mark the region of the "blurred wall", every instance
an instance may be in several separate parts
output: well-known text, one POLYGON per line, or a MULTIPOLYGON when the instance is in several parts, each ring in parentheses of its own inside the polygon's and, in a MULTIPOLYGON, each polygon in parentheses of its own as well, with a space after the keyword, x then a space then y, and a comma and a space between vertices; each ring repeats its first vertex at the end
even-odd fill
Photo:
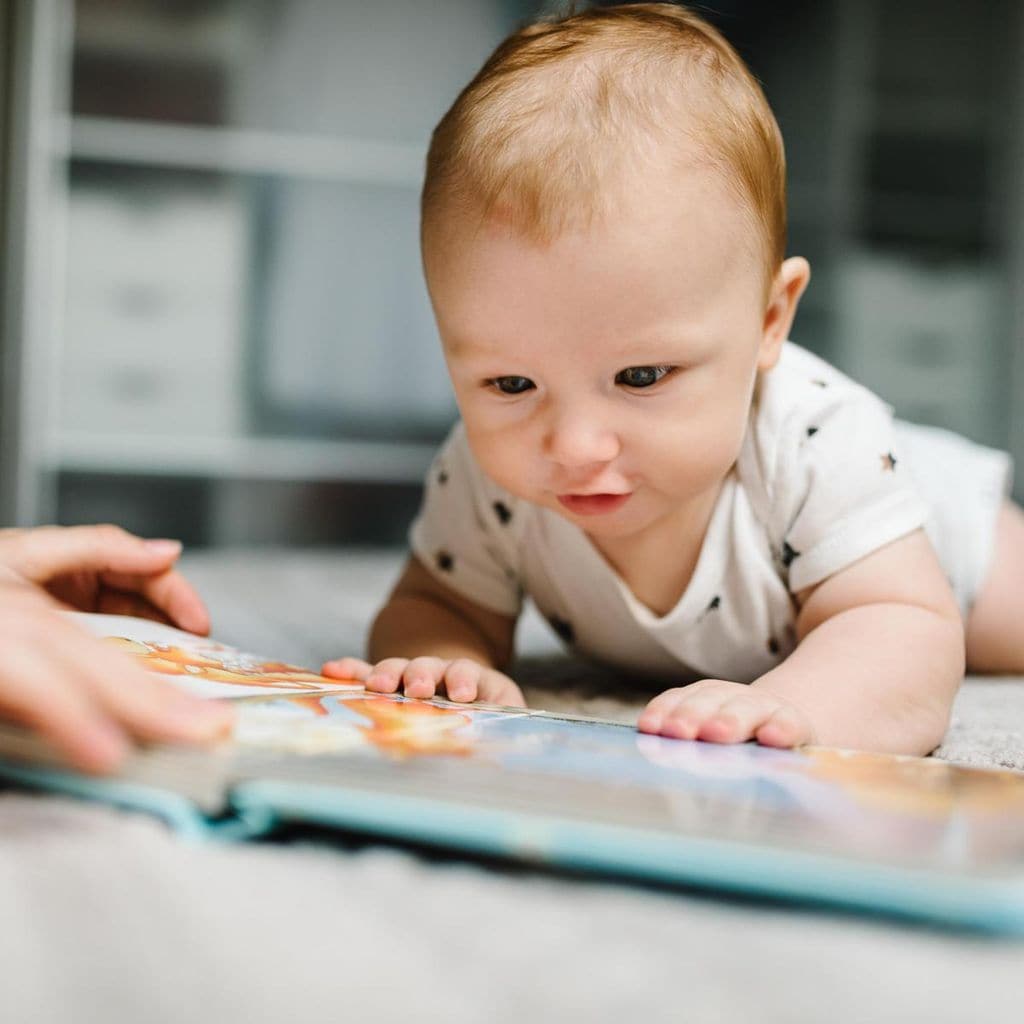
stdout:
MULTIPOLYGON (((386 4, 323 0, 41 0, 32 6, 38 49, 60 72, 45 118, 48 256, 34 292, 49 312, 17 340, 39 357, 16 421, 42 440, 23 460, 37 516, 67 522, 114 519, 143 532, 178 535, 194 543, 385 543, 399 541, 418 500, 420 474, 455 414, 420 274, 416 218, 423 155, 432 125, 500 37, 544 6, 527 0, 392 0, 386 4)), ((908 418, 947 426, 987 443, 1008 447, 1021 372, 1021 131, 1020 4, 1004 0, 977 5, 955 0, 779 0, 771 5, 725 0, 700 8, 740 49, 762 81, 781 123, 790 159, 791 251, 810 257, 815 274, 793 336, 872 386, 908 418)))

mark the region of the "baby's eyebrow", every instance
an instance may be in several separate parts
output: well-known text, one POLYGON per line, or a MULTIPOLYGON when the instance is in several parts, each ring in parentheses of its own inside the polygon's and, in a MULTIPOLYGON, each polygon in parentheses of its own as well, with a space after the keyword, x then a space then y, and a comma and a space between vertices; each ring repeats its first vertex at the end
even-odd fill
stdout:
POLYGON ((447 334, 442 336, 444 347, 449 355, 460 357, 464 357, 468 355, 479 356, 502 355, 506 350, 506 346, 493 342, 482 341, 478 338, 470 336, 454 336, 447 334))

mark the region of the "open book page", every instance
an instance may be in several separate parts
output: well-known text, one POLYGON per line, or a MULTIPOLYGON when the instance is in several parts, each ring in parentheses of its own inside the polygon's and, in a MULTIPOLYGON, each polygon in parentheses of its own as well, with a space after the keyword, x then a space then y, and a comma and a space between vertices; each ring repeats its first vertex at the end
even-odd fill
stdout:
POLYGON ((67 612, 70 618, 88 631, 140 659, 146 669, 163 675, 176 686, 194 695, 205 698, 234 698, 259 695, 320 692, 362 688, 361 683, 328 678, 298 667, 239 650, 206 637, 202 637, 159 623, 133 617, 67 612))
POLYGON ((539 715, 518 709, 502 710, 365 693, 242 701, 235 739, 234 778, 315 787, 328 809, 331 788, 406 797, 568 821, 599 822, 643 831, 805 851, 843 859, 957 874, 1020 875, 1024 870, 1024 777, 1011 772, 963 768, 939 761, 817 748, 778 750, 750 744, 727 746, 642 735, 628 726, 539 715))

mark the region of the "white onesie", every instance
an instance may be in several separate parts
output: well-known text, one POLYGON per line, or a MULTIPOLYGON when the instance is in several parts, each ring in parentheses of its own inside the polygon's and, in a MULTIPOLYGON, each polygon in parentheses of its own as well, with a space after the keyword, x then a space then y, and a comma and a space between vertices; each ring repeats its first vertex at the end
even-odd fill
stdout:
POLYGON ((579 652, 617 666, 682 682, 708 677, 750 682, 783 660, 795 647, 793 594, 824 579, 884 545, 925 525, 965 613, 988 569, 997 510, 1009 487, 1010 463, 1007 454, 981 447, 946 431, 897 423, 882 400, 806 350, 788 342, 776 367, 760 381, 739 457, 718 497, 692 578, 676 606, 661 617, 640 603, 579 528, 555 512, 514 497, 482 474, 470 450, 461 424, 457 424, 431 468, 422 509, 410 532, 411 549, 424 566, 450 587, 482 606, 514 617, 527 595, 563 640, 579 652))

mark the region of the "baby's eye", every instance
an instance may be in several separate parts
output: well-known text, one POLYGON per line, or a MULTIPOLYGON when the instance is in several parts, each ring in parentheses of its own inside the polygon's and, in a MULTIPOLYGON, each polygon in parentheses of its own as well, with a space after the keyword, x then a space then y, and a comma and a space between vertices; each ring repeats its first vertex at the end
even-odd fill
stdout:
POLYGON ((533 381, 526 377, 513 375, 493 378, 486 382, 488 384, 504 394, 511 395, 516 395, 521 394, 535 387, 533 381))
POLYGON ((666 376, 672 371, 673 367, 664 365, 655 365, 653 366, 639 366, 629 367, 616 374, 615 383, 631 388, 640 389, 649 387, 655 384, 666 376))

